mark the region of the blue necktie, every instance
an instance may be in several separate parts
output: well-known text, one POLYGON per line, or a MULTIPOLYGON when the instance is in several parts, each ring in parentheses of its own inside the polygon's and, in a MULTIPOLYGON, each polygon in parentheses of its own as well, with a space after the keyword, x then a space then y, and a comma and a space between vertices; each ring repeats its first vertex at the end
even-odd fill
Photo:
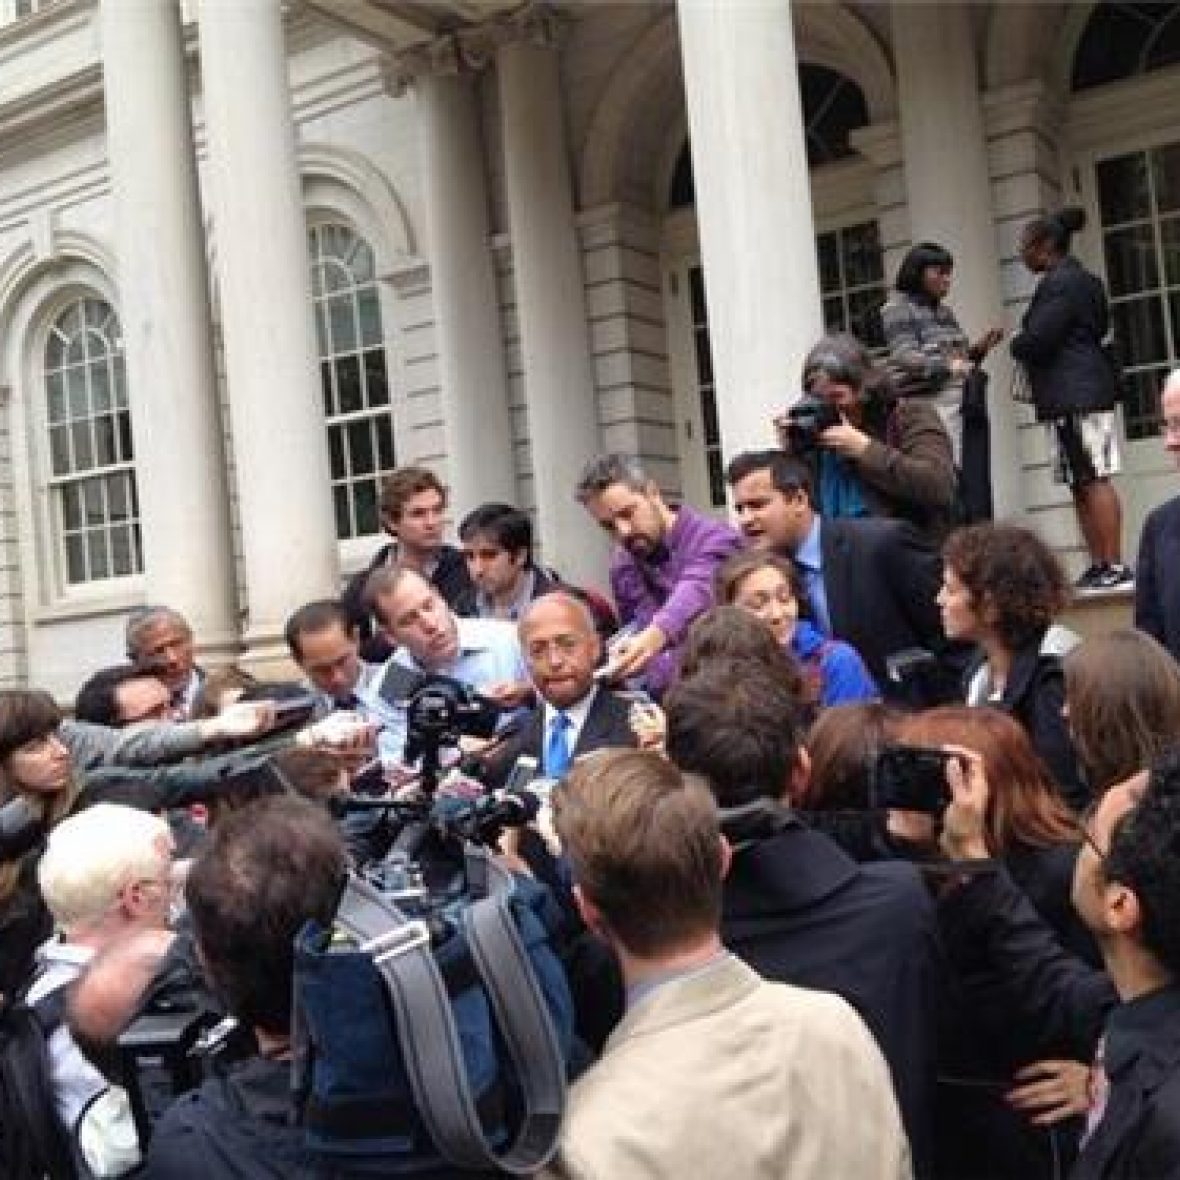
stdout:
POLYGON ((550 723, 544 756, 544 763, 546 776, 554 779, 563 777, 569 766, 571 759, 568 737, 568 732, 572 724, 570 718, 564 712, 557 712, 550 723))

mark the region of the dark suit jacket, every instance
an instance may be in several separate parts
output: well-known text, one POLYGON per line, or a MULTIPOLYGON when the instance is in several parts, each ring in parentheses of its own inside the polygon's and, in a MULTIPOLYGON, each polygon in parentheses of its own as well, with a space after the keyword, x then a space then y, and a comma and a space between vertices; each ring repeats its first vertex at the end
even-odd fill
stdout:
MULTIPOLYGON (((632 700, 600 687, 572 752, 574 758, 600 749, 621 747, 634 748, 638 743, 629 723, 632 700)), ((483 782, 496 789, 503 785, 517 760, 522 756, 535 757, 542 770, 544 743, 544 707, 539 705, 527 716, 514 739, 509 739, 486 760, 483 782)))
POLYGON ((936 599, 941 582, 942 560, 913 527, 901 521, 871 519, 824 519, 820 528, 822 573, 833 634, 858 650, 885 696, 894 695, 885 670, 888 656, 908 648, 921 647, 940 654, 946 646, 936 599))
POLYGON ((1176 659, 1180 661, 1180 495, 1153 510, 1144 524, 1140 540, 1135 585, 1135 625, 1165 645, 1176 659))
MULTIPOLYGON (((374 621, 364 602, 364 590, 370 574, 388 562, 393 546, 392 542, 380 548, 370 563, 350 580, 341 598, 352 625, 357 627, 361 642, 360 652, 363 659, 373 663, 383 663, 393 654, 394 648, 376 632, 374 621)), ((476 614, 475 587, 471 580, 462 552, 453 546, 444 545, 440 552, 438 562, 430 580, 456 615, 471 616, 476 614)))

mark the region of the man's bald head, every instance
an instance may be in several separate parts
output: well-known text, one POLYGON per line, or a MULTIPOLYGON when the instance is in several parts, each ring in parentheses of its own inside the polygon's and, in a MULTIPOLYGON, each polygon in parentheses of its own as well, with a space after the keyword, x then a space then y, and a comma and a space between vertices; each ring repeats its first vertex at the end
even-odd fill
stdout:
POLYGON ((1180 369, 1175 369, 1167 376, 1161 396, 1161 404, 1165 447, 1180 466, 1180 369))
POLYGON ((522 617, 518 627, 521 644, 533 682, 539 694, 557 709, 572 707, 586 697, 593 687, 593 674, 601 654, 601 644, 592 614, 583 602, 569 594, 559 592, 542 596, 531 603, 522 617))

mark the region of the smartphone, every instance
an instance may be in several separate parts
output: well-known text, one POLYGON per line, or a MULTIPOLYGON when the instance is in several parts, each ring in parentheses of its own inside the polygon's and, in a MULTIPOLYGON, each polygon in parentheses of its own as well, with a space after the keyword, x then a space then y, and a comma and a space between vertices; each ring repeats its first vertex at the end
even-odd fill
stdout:
POLYGON ((522 755, 517 759, 505 781, 503 789, 508 792, 518 791, 529 786, 537 779, 539 772, 538 758, 526 755, 522 755))
POLYGON ((951 802, 951 795, 947 777, 947 767, 956 755, 939 748, 892 743, 881 748, 876 756, 871 779, 871 803, 874 808, 913 811, 939 816, 951 802))

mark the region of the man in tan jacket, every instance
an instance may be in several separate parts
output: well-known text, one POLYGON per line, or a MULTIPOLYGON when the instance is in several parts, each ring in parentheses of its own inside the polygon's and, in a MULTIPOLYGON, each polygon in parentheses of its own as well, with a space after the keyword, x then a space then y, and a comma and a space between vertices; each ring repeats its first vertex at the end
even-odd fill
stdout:
POLYGON ((627 990, 627 1014, 608 1041, 601 1060, 573 1086, 558 1156, 543 1175, 550 1180, 629 1180, 740 1178, 744 1180, 900 1180, 911 1176, 909 1153, 886 1066, 870 1034, 850 1007, 835 995, 765 981, 723 948, 718 935, 722 879, 730 858, 710 793, 652 752, 605 751, 576 765, 554 797, 557 829, 572 868, 576 901, 587 925, 610 945, 619 958, 627 990))

